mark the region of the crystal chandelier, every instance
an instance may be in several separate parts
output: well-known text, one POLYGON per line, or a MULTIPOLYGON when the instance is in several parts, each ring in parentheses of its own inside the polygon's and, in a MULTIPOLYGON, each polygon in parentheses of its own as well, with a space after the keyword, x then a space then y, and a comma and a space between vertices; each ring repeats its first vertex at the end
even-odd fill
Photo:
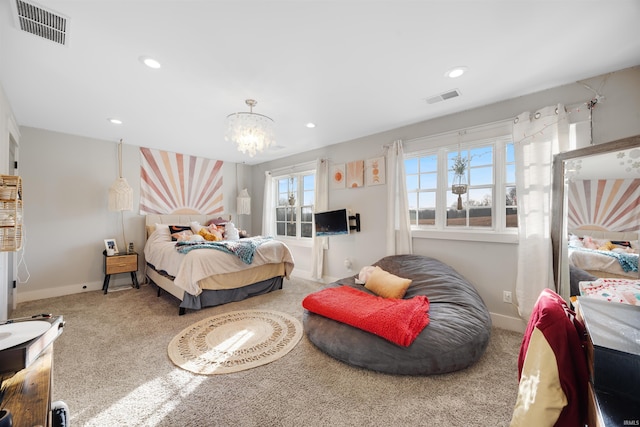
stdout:
POLYGON ((250 112, 239 112, 231 114, 227 117, 227 128, 225 136, 225 140, 234 142, 242 153, 248 153, 251 158, 259 151, 260 153, 275 143, 273 126, 274 122, 270 117, 255 113, 252 111, 257 102, 252 99, 248 99, 244 102, 250 107, 250 112))

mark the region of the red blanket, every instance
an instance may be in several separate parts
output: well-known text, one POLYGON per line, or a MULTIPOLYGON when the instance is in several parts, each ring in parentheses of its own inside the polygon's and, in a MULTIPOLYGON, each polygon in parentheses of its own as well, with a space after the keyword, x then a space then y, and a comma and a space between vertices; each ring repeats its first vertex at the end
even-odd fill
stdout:
POLYGON ((404 347, 408 347, 429 323, 428 311, 429 307, 429 302, 426 296, 416 296, 410 299, 388 299, 372 295, 347 286, 327 288, 309 295, 302 302, 303 307, 309 311, 372 333, 404 347))

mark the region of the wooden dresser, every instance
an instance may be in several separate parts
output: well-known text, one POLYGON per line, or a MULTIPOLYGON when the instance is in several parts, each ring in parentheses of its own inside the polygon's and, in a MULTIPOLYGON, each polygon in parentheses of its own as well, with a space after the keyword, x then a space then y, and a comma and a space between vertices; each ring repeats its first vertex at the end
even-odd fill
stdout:
POLYGON ((52 375, 53 351, 53 344, 50 344, 38 358, 26 368, 10 376, 1 374, 3 396, 1 407, 11 412, 13 419, 13 427, 51 426, 52 375))
POLYGON ((640 426, 640 307, 624 304, 604 301, 588 297, 579 297, 577 305, 577 314, 584 322, 587 335, 586 355, 589 372, 589 427, 632 426, 640 426))

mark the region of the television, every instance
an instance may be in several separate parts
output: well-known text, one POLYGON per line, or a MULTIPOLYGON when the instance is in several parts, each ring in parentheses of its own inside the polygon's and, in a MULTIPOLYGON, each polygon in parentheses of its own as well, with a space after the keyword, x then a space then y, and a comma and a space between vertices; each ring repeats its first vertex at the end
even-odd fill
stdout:
POLYGON ((325 236, 349 234, 350 230, 348 213, 346 209, 342 209, 338 210, 321 212, 314 213, 315 228, 316 236, 325 236))

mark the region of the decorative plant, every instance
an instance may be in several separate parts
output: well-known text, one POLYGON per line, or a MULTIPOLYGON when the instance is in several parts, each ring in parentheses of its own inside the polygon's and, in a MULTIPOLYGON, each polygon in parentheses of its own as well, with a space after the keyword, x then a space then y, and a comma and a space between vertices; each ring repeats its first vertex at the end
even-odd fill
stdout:
POLYGON ((451 171, 453 171, 455 175, 464 176, 466 169, 468 165, 468 159, 464 158, 459 155, 454 159, 454 163, 452 167, 451 171))
POLYGON ((466 174, 466 169, 468 165, 469 160, 459 155, 454 159, 453 167, 452 165, 451 171, 454 172, 454 177, 452 187, 452 193, 458 195, 457 209, 460 210, 463 208, 461 195, 467 193, 466 174))

